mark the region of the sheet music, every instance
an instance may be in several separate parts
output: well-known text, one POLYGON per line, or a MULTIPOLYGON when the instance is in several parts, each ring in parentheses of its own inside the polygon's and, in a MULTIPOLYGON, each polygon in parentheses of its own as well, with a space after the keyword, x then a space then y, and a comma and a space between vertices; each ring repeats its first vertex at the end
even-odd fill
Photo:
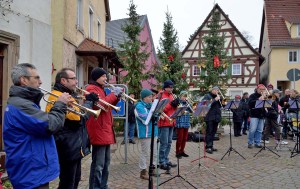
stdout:
POLYGON ((148 125, 156 108, 159 102, 159 99, 155 99, 152 104, 150 111, 145 122, 145 125, 148 125))

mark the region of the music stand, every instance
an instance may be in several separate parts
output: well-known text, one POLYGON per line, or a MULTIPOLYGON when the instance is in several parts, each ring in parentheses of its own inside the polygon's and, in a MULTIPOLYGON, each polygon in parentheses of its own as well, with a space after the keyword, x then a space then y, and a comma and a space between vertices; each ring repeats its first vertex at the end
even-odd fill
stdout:
POLYGON ((230 152, 233 151, 239 155, 244 159, 246 160, 245 157, 244 157, 232 147, 232 135, 231 131, 232 129, 231 125, 232 127, 231 116, 231 110, 236 110, 238 107, 240 102, 239 101, 235 101, 231 100, 233 101, 229 101, 224 108, 226 110, 228 110, 229 114, 229 121, 230 133, 229 131, 230 139, 230 146, 226 153, 225 153, 221 159, 222 161, 223 159, 228 152, 228 156, 230 156, 230 152))
MULTIPOLYGON (((203 141, 204 147, 203 146, 204 152, 204 156, 201 157, 200 150, 201 152, 200 141, 200 129, 199 131, 199 148, 198 146, 199 152, 199 158, 196 159, 191 161, 191 163, 195 162, 195 161, 199 160, 198 165, 199 166, 195 166, 189 171, 184 175, 186 175, 190 172, 195 168, 197 167, 200 168, 201 166, 205 168, 207 170, 213 175, 216 177, 216 173, 215 175, 209 168, 202 164, 201 164, 200 160, 203 158, 207 158, 217 162, 218 161, 210 157, 206 156, 206 147, 205 136, 204 139, 204 143, 203 141)), ((208 112, 210 108, 208 101, 207 102, 206 100, 199 103, 198 104, 196 109, 193 115, 195 117, 200 117, 204 118, 208 112)))
MULTIPOLYGON (((257 100, 255 106, 255 108, 271 108, 272 106, 272 100, 257 100)), ((264 143, 262 148, 252 157, 254 157, 261 152, 263 151, 261 150, 265 150, 267 149, 279 157, 281 156, 269 148, 265 145, 265 140, 266 140, 264 136, 263 138, 264 142, 262 143, 264 143)), ((263 132, 267 132, 265 130, 265 128, 263 132)))
POLYGON ((152 177, 153 175, 153 171, 155 168, 155 166, 153 164, 153 157, 154 139, 154 123, 155 121, 159 116, 162 112, 165 106, 168 104, 169 100, 170 99, 165 98, 160 101, 158 100, 160 99, 155 99, 153 103, 152 104, 150 111, 145 122, 145 125, 148 125, 151 119, 152 123, 152 128, 151 132, 152 132, 151 138, 150 157, 149 174, 149 178, 148 189, 153 189, 153 181, 152 177))
MULTIPOLYGON (((300 143, 299 139, 300 141, 299 134, 299 115, 298 115, 300 107, 300 103, 299 100, 295 99, 297 100, 291 100, 288 102, 290 105, 290 109, 295 109, 296 111, 296 126, 297 128, 296 141, 295 145, 292 151, 291 152, 291 156, 290 156, 291 158, 299 154, 300 152, 300 143)), ((293 125, 293 120, 292 123, 292 130, 294 126, 293 125)))
MULTIPOLYGON (((160 186, 177 177, 181 178, 182 179, 191 186, 196 189, 197 189, 196 187, 180 175, 180 165, 179 158, 177 158, 177 165, 178 163, 177 170, 177 175, 176 175, 173 177, 159 184, 159 186, 160 186)), ((178 107, 174 113, 169 117, 175 119, 177 118, 175 117, 181 116, 183 113, 184 115, 184 113, 187 108, 187 106, 183 106, 185 107, 178 107)))

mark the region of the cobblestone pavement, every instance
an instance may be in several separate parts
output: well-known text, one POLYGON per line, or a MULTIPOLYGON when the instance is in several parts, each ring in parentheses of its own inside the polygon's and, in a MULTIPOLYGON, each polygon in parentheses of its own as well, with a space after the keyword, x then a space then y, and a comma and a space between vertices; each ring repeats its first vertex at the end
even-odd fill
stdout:
MULTIPOLYGON (((279 157, 267 149, 263 150, 254 157, 254 155, 261 150, 257 148, 249 149, 247 146, 247 136, 236 137, 232 137, 232 146, 238 153, 231 151, 230 155, 226 155, 222 161, 221 159, 228 150, 230 146, 229 128, 225 127, 225 133, 222 134, 219 141, 215 141, 214 146, 219 150, 211 154, 206 154, 208 158, 204 158, 203 143, 188 142, 186 146, 186 153, 190 155, 189 157, 180 159, 180 170, 179 175, 185 179, 177 177, 158 187, 162 189, 173 189, 194 188, 187 183, 189 182, 197 188, 224 189, 238 188, 243 189, 256 189, 260 188, 269 189, 285 189, 300 188, 300 154, 290 159, 291 151, 296 144, 291 140, 286 140, 290 143, 281 147, 281 149, 274 149, 275 145, 274 139, 270 139, 270 143, 265 145, 281 156, 279 157), (245 160, 239 155, 239 153, 247 159, 245 160), (199 157, 202 157, 199 163, 199 157), (212 160, 216 158, 217 162, 212 160)), ((122 139, 120 136, 116 145, 112 145, 112 159, 110 168, 109 185, 109 189, 144 189, 148 188, 148 181, 139 178, 140 172, 138 165, 140 146, 139 141, 136 140, 137 144, 128 144, 128 160, 125 164, 124 149, 125 145, 121 145, 122 139)), ((82 178, 79 189, 88 189, 89 170, 92 156, 88 156, 82 160, 82 178)), ((171 168, 171 175, 167 174, 161 174, 160 177, 153 177, 154 188, 156 188, 157 183, 161 183, 177 175, 177 168, 171 168)), ((172 162, 176 164, 175 151, 175 140, 172 144, 172 149, 169 156, 172 162)), ((51 188, 56 188, 58 183, 58 178, 50 184, 51 188)), ((159 173, 164 173, 161 169, 159 173)))

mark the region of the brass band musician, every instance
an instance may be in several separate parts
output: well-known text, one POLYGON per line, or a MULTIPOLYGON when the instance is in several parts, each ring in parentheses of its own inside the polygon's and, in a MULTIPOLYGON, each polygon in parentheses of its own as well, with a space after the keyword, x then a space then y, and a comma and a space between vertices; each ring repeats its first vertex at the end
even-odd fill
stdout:
POLYGON ((206 123, 206 152, 211 154, 214 152, 212 151, 217 151, 217 149, 213 147, 213 143, 214 137, 216 133, 218 126, 218 125, 221 120, 221 112, 220 108, 222 107, 222 103, 221 102, 222 100, 218 94, 220 89, 219 88, 218 86, 214 86, 209 93, 204 96, 203 100, 206 100, 211 102, 211 105, 209 110, 207 114, 204 119, 206 123))

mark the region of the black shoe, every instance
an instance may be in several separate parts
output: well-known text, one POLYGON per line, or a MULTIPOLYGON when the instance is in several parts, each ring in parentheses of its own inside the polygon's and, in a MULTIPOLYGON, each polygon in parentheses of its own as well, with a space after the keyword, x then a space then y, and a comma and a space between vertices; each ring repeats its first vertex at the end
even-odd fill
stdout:
POLYGON ((242 134, 238 134, 238 136, 242 136, 242 134))
POLYGON ((160 167, 160 169, 167 170, 167 171, 171 169, 170 168, 169 166, 165 164, 161 164, 160 167))
POLYGON ((207 153, 212 154, 213 154, 213 152, 212 148, 207 148, 206 151, 207 153))
POLYGON ((214 151, 219 151, 217 149, 213 148, 211 149, 214 151))
POLYGON ((121 144, 122 145, 126 144, 125 143, 124 139, 121 144))
POLYGON ((262 148, 262 145, 259 145, 255 144, 255 147, 258 148, 262 148))
POLYGON ((189 157, 189 155, 183 152, 182 154, 181 152, 181 156, 185 157, 189 157))
POLYGON ((176 158, 181 159, 182 158, 182 154, 176 154, 176 158))
POLYGON ((247 133, 245 132, 243 132, 243 135, 247 135, 247 133))
POLYGON ((238 137, 240 135, 234 135, 234 137, 238 137))
POLYGON ((131 139, 130 138, 129 143, 135 144, 137 143, 133 140, 131 139))
POLYGON ((177 167, 177 164, 176 164, 169 162, 168 161, 167 166, 173 167, 171 168, 177 167))

